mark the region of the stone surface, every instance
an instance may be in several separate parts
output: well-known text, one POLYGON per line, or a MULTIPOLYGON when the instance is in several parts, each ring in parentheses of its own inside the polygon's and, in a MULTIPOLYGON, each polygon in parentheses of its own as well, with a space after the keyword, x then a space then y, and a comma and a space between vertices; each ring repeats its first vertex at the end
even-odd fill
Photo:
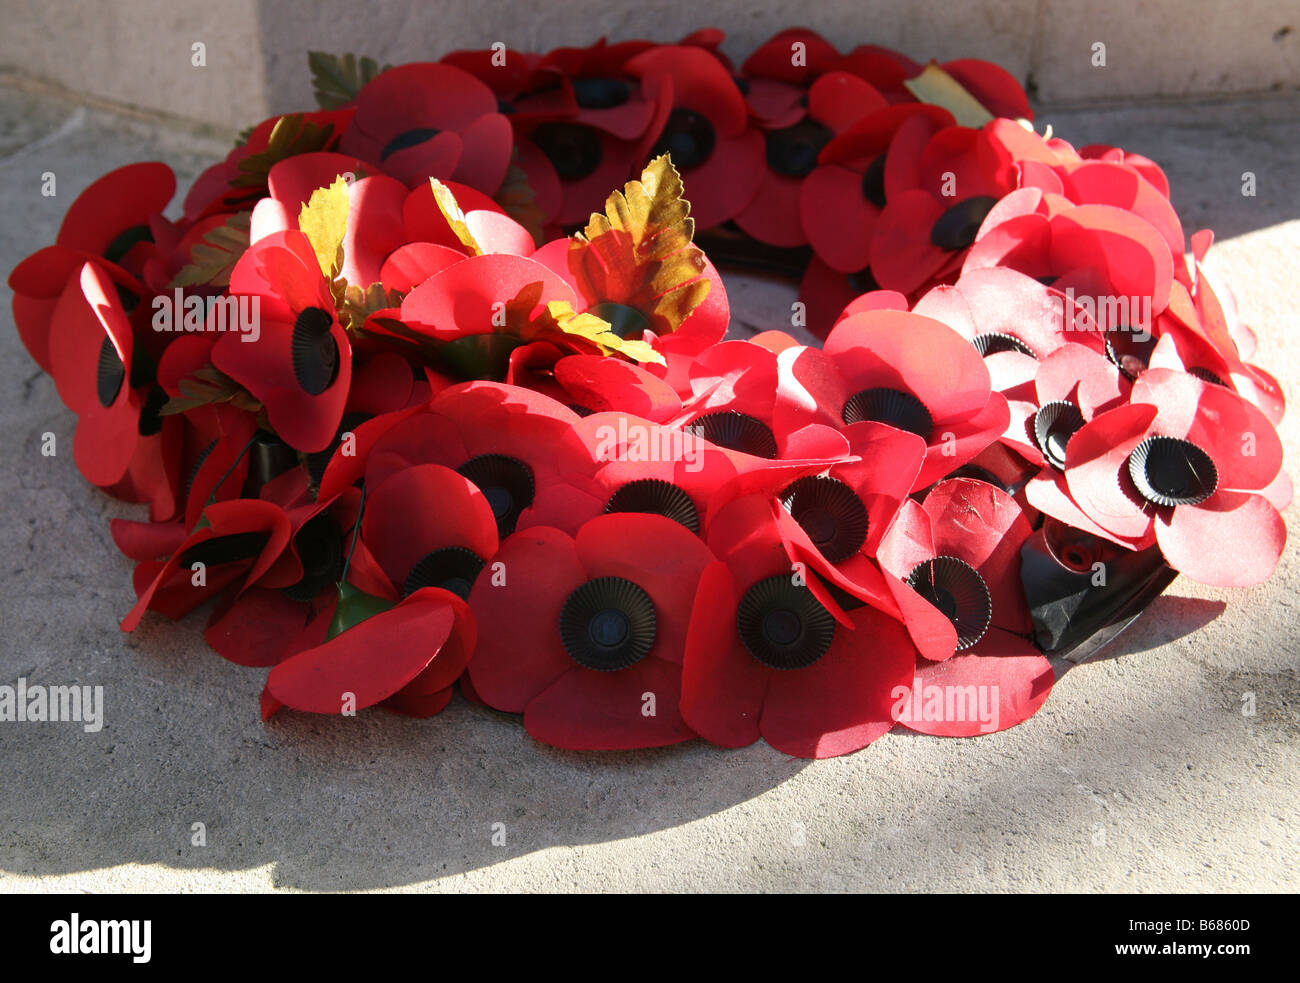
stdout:
MULTIPOLYGON (((444 714, 423 723, 373 711, 347 720, 283 714, 268 726, 257 717, 262 672, 229 665, 203 646, 201 614, 175 625, 153 615, 130 637, 114 627, 133 602, 129 564, 110 545, 108 519, 139 512, 111 501, 81 480, 70 455, 74 421, 10 329, 0 330, 0 417, 8 431, 8 453, 0 457, 0 681, 104 686, 107 723, 97 734, 70 724, 0 723, 0 891, 527 890, 853 890, 1295 891, 1300 888, 1296 800, 1300 780, 1299 563, 1292 547, 1266 586, 1229 593, 1179 581, 1097 661, 1068 672, 1039 716, 1008 732, 966 742, 891 734, 857 755, 816 764, 788 758, 763 745, 727 752, 699 743, 637 754, 582 754, 541 747, 514 719, 455 700, 444 714), (41 434, 56 434, 59 456, 41 457, 41 434), (207 847, 190 845, 196 822, 206 825, 207 847), (1246 693, 1255 694, 1256 716, 1241 714, 1246 693), (496 823, 504 823, 505 844, 491 842, 496 823)), ((1166 166, 1188 231, 1209 224, 1221 231, 1210 264, 1234 285, 1241 307, 1261 337, 1261 356, 1293 394, 1300 382, 1300 344, 1293 329, 1300 298, 1300 198, 1295 191, 1300 103, 1277 98, 1223 104, 1047 112, 1058 132, 1080 143, 1105 139, 1150 155, 1166 166), (1259 196, 1242 198, 1240 173, 1257 174, 1259 196)), ((228 145, 194 129, 148 122, 0 88, 0 189, 8 232, 0 246, 0 270, 51 241, 74 194, 111 167, 148 157, 169 161, 184 186, 228 145), (38 193, 44 171, 57 173, 57 198, 38 193)), ((760 327, 778 327, 789 314, 790 286, 731 278, 737 317, 760 327)), ((1294 414, 1281 430, 1291 462, 1300 443, 1294 414)))
POLYGON ((101 98, 238 129, 274 111, 302 108, 310 98, 304 51, 351 49, 390 63, 439 57, 453 47, 483 47, 500 40, 514 50, 537 51, 594 41, 602 33, 615 40, 641 37, 670 42, 706 25, 723 29, 729 37, 723 49, 739 62, 776 31, 803 22, 846 50, 865 42, 897 48, 919 60, 970 57, 996 61, 1023 81, 1032 81, 1044 100, 1059 103, 1132 97, 1201 95, 1300 87, 1300 22, 1293 0, 1154 0, 1136 5, 1129 0, 908 0, 835 0, 794 8, 785 0, 654 0, 612 5, 604 0, 564 0, 564 4, 522 4, 515 0, 439 0, 437 4, 357 3, 345 0, 94 0, 16 0, 6 4, 4 32, 0 32, 0 67, 101 98), (1106 67, 1094 67, 1092 45, 1106 44, 1106 67), (193 66, 193 44, 205 44, 206 67, 193 66))

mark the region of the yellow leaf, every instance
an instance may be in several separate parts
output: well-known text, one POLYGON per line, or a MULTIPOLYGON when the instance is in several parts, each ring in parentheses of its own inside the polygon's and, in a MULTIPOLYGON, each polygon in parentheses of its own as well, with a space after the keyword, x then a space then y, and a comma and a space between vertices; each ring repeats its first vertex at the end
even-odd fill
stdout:
POLYGON ((349 203, 346 181, 340 176, 327 188, 318 189, 313 191, 308 202, 303 205, 299 215, 299 229, 306 235, 312 246, 323 274, 329 281, 334 279, 342 265, 342 245, 347 226, 349 203))
POLYGON ((508 318, 507 331, 516 335, 526 342, 545 339, 562 340, 570 344, 586 342, 585 347, 601 355, 619 354, 638 362, 665 364, 665 359, 646 341, 620 338, 609 322, 589 312, 575 312, 568 301, 550 301, 535 317, 531 313, 541 295, 541 283, 526 286, 506 307, 508 318))
POLYGON ((932 61, 918 76, 904 81, 905 86, 920 102, 936 105, 949 111, 958 125, 974 128, 979 128, 994 119, 993 115, 955 79, 932 61))
POLYGON ((436 203, 452 230, 471 255, 482 255, 482 249, 467 226, 466 217, 450 189, 436 178, 429 178, 436 203))
POLYGON ((701 276, 706 266, 703 252, 693 244, 694 220, 689 216, 690 204, 683 197, 682 180, 666 154, 650 161, 638 181, 631 181, 608 197, 604 213, 593 213, 585 229, 570 240, 569 265, 583 293, 591 303, 611 302, 630 307, 642 314, 656 334, 666 334, 676 330, 707 294, 711 284, 701 276))

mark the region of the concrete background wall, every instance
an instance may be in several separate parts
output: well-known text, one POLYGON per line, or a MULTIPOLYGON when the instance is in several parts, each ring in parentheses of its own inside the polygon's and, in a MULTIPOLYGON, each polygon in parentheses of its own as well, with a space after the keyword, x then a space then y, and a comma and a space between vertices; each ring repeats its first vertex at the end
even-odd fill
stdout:
POLYGON ((312 105, 306 50, 352 51, 392 63, 431 58, 457 47, 482 47, 499 40, 522 51, 586 43, 599 37, 674 40, 703 25, 727 31, 726 52, 739 60, 780 28, 801 24, 816 29, 844 50, 865 42, 899 48, 918 60, 976 56, 998 62, 1028 84, 1041 104, 1052 105, 1300 88, 1300 5, 1294 0, 874 0, 825 0, 797 5, 784 0, 651 0, 618 5, 606 0, 438 0, 434 2, 331 0, 1 0, 0 70, 13 78, 45 80, 104 100, 238 129, 267 115, 312 105), (193 43, 206 45, 206 67, 191 65, 193 43), (1094 66, 1094 44, 1106 45, 1106 65, 1094 66))

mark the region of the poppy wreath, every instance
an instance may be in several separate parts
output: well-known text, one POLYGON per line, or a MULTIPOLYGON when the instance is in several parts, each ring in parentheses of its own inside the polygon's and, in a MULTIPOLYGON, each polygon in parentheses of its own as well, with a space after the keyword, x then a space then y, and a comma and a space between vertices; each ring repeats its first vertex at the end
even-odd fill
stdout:
POLYGON ((1179 574, 1210 585, 1249 586, 1267 579, 1282 553, 1290 488, 1276 431, 1285 404, 1226 288, 1204 265, 1212 233, 1185 235, 1157 164, 1113 146, 1076 147, 1035 127, 1024 91, 1003 69, 977 60, 922 64, 879 46, 843 51, 806 29, 780 32, 737 68, 719 50, 721 32, 704 30, 671 45, 636 41, 527 54, 496 47, 398 67, 313 53, 318 109, 263 120, 193 183, 176 218, 165 218, 176 180, 162 163, 128 165, 94 182, 71 206, 55 241, 11 272, 14 318, 23 343, 76 417, 75 464, 90 483, 149 514, 111 520, 112 540, 136 566, 128 632, 150 613, 176 619, 205 606, 207 643, 225 659, 267 671, 260 711, 350 714, 375 706, 420 718, 440 712, 453 696, 516 715, 535 739, 573 749, 635 749, 701 738, 729 748, 762 740, 788 754, 822 758, 859 750, 896 726, 939 736, 977 736, 1021 723, 1043 706, 1055 678, 1051 656, 1077 662, 1130 621, 1179 574), (729 263, 799 276, 797 313, 820 347, 779 328, 730 341, 727 293, 708 252, 729 263))

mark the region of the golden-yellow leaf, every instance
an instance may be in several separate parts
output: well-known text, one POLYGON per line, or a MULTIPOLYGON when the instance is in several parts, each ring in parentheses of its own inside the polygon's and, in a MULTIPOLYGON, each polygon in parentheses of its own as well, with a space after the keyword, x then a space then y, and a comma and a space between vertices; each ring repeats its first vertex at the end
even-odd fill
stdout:
POLYGON ((675 331, 707 295, 711 283, 702 277, 706 265, 703 252, 693 244, 694 221, 690 216, 690 203, 683 198, 683 184, 668 155, 661 155, 646 166, 639 181, 628 182, 622 191, 614 191, 607 200, 604 213, 593 213, 585 229, 570 239, 569 265, 589 303, 614 302, 641 312, 657 335, 675 331))
POLYGON ((993 115, 967 90, 955 79, 937 64, 931 61, 919 75, 904 82, 905 87, 921 102, 939 106, 949 111, 958 125, 978 129, 994 119, 993 115))
POLYGON ((588 312, 576 313, 567 301, 552 301, 547 303, 544 312, 532 323, 539 336, 544 338, 547 333, 557 332, 571 338, 583 339, 597 347, 603 355, 619 354, 638 362, 649 362, 665 364, 664 358, 647 342, 641 340, 625 339, 614 332, 610 323, 588 312))
POLYGON ((323 274, 329 280, 333 280, 342 265, 343 241, 347 226, 349 203, 346 180, 340 176, 327 188, 321 188, 313 191, 308 202, 303 205, 299 215, 299 229, 308 237, 323 274))
POLYGON ((465 215, 451 190, 437 178, 429 178, 436 203, 453 232, 469 251, 470 255, 482 255, 482 249, 468 227, 465 215))

